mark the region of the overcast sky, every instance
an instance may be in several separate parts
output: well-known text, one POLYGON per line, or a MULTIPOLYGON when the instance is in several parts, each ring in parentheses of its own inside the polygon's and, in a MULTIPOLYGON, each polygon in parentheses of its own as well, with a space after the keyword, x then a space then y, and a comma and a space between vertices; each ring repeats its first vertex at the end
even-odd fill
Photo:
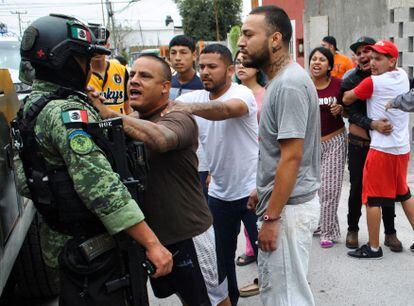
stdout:
MULTIPOLYGON (((73 15, 87 22, 103 23, 102 7, 101 2, 106 0, 69 0, 65 1, 47 0, 0 0, 0 22, 5 22, 8 26, 9 30, 18 34, 19 30, 18 23, 18 15, 10 12, 26 12, 26 14, 21 14, 23 29, 29 23, 39 17, 52 13, 61 13, 69 15, 73 15)), ((126 9, 115 14, 117 23, 135 28, 140 26, 144 28, 163 26, 167 15, 171 15, 176 26, 181 25, 181 19, 176 6, 172 0, 141 0, 137 2, 130 4, 126 9)), ((129 0, 111 0, 115 12, 124 9, 128 4, 129 0)), ((247 15, 250 10, 250 0, 243 0, 243 8, 242 19, 247 15)), ((105 15, 105 21, 107 21, 106 8, 104 5, 105 15)))

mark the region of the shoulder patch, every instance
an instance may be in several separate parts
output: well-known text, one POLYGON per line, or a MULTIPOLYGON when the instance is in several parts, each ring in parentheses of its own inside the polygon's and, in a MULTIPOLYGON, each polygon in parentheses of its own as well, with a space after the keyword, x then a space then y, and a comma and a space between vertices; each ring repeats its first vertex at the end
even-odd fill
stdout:
POLYGON ((69 134, 69 143, 71 148, 74 152, 78 154, 83 155, 87 154, 91 152, 94 146, 90 135, 84 131, 82 131, 76 130, 69 134))
POLYGON ((82 108, 82 104, 81 103, 72 101, 72 102, 65 101, 65 103, 64 104, 60 106, 62 113, 63 111, 74 110, 78 110, 82 108))
POLYGON ((82 110, 76 109, 78 110, 70 110, 62 112, 62 118, 64 125, 65 125, 70 128, 79 127, 83 126, 81 125, 83 124, 87 124, 88 122, 88 114, 86 110, 82 110))

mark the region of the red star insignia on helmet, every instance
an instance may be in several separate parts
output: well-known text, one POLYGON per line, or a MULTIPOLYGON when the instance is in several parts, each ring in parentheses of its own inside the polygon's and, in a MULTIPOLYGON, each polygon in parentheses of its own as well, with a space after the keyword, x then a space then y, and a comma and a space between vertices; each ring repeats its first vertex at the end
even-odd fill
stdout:
POLYGON ((43 49, 39 49, 36 54, 37 54, 38 57, 41 58, 45 56, 45 51, 44 53, 43 49))

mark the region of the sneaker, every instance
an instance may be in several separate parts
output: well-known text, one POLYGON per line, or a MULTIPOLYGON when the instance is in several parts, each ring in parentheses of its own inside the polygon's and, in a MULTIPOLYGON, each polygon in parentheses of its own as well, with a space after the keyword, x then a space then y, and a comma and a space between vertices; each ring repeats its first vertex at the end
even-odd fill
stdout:
POLYGON ((414 252, 414 242, 413 244, 410 248, 411 251, 414 252))
POLYGON ((403 251, 403 247, 401 242, 397 237, 395 233, 393 234, 386 234, 385 236, 384 245, 389 247, 391 251, 396 252, 401 252, 403 251))
POLYGON ((366 245, 363 245, 359 248, 353 251, 348 252, 347 254, 351 257, 363 259, 381 259, 383 256, 382 248, 380 247, 379 246, 379 250, 375 252, 371 248, 368 244, 364 244, 366 245))
POLYGON ((356 249, 359 247, 358 236, 358 232, 348 231, 346 238, 346 247, 350 249, 356 249))
POLYGON ((323 248, 330 248, 334 246, 334 242, 331 240, 327 240, 325 239, 320 241, 320 246, 323 248))

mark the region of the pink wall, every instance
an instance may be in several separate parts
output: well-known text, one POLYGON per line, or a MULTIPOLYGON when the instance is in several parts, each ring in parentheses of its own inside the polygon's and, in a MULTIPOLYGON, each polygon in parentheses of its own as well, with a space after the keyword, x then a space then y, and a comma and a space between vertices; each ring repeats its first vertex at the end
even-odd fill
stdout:
POLYGON ((264 5, 275 5, 280 7, 284 9, 289 16, 291 20, 295 20, 296 30, 296 57, 297 61, 300 65, 304 66, 304 62, 303 53, 299 54, 299 43, 303 43, 303 19, 305 0, 263 0, 262 3, 264 5))

